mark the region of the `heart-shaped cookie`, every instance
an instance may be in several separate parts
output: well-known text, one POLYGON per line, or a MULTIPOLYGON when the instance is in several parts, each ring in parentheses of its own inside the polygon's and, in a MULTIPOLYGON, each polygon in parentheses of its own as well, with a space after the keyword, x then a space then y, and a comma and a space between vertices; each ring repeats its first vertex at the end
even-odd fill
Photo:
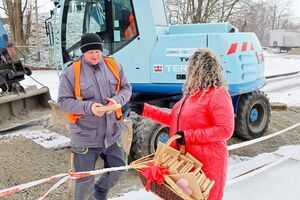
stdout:
POLYGON ((192 195, 192 191, 188 186, 189 183, 188 182, 185 178, 180 178, 176 183, 186 194, 190 196, 192 195))

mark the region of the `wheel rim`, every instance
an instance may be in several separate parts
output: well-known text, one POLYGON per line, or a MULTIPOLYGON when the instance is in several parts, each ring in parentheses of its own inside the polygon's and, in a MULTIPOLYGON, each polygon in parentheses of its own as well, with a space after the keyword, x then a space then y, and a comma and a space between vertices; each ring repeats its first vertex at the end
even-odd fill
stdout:
POLYGON ((249 117, 251 123, 256 121, 258 118, 258 110, 256 108, 252 108, 250 112, 250 117, 249 115, 250 119, 249 117))
POLYGON ((266 108, 262 102, 257 102, 257 103, 253 105, 249 113, 248 122, 248 126, 252 133, 254 134, 259 133, 263 130, 267 119, 266 118, 266 108))
POLYGON ((155 133, 151 140, 151 152, 154 153, 156 149, 159 142, 166 143, 168 141, 169 137, 169 128, 167 127, 160 127, 155 133))

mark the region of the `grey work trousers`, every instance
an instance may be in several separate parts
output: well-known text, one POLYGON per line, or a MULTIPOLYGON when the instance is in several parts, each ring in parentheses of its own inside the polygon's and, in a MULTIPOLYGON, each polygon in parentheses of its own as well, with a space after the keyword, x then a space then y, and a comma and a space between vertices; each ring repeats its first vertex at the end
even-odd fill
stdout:
MULTIPOLYGON (((117 142, 107 148, 81 148, 73 147, 72 151, 74 154, 74 164, 75 172, 88 171, 94 170, 97 159, 100 157, 104 160, 104 168, 124 166, 125 164, 125 153, 122 147, 120 147, 117 142)), ((118 181, 124 173, 123 171, 117 171, 113 172, 104 173, 96 183, 94 181, 94 176, 87 177, 80 179, 76 180, 75 185, 75 200, 106 200, 109 189, 113 187, 118 181)))

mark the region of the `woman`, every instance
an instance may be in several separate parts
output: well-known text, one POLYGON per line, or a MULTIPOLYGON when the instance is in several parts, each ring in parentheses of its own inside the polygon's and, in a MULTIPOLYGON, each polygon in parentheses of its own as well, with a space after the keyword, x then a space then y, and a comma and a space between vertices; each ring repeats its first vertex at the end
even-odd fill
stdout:
POLYGON ((203 163, 203 170, 210 180, 214 180, 215 184, 210 193, 209 200, 222 200, 226 180, 228 153, 226 141, 232 136, 234 128, 234 117, 233 108, 230 95, 228 94, 226 85, 222 73, 222 69, 220 64, 217 60, 215 55, 208 49, 198 49, 192 56, 189 61, 189 65, 187 71, 187 78, 183 90, 184 94, 182 99, 176 103, 171 112, 147 104, 141 105, 136 105, 134 110, 143 115, 143 116, 170 127, 170 137, 176 134, 183 136, 175 142, 178 144, 172 144, 173 148, 177 148, 181 145, 186 144, 186 151, 191 154, 203 163))

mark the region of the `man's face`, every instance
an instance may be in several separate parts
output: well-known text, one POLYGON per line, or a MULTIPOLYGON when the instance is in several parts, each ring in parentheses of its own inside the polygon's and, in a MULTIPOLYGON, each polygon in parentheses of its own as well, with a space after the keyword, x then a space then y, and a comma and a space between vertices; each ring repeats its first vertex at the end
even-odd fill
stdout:
POLYGON ((102 52, 99 50, 90 50, 84 53, 83 54, 87 61, 93 65, 95 65, 99 63, 102 59, 102 52))

